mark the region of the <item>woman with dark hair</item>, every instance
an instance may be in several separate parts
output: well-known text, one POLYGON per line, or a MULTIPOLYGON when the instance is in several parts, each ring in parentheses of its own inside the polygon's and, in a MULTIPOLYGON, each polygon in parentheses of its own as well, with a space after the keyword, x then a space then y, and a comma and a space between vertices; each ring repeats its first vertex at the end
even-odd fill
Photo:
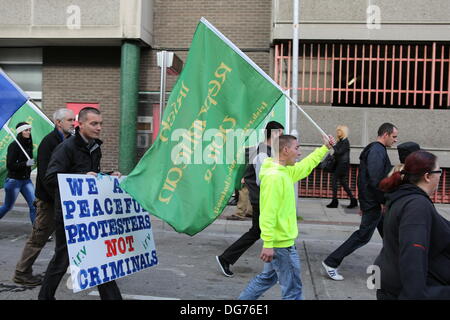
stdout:
POLYGON ((404 169, 394 173, 389 177, 382 180, 379 186, 382 191, 386 192, 388 210, 384 217, 384 228, 383 247, 374 264, 380 267, 380 282, 377 292, 378 300, 401 299, 450 299, 450 223, 439 214, 431 201, 430 197, 437 189, 442 171, 439 167, 436 156, 423 150, 411 153, 406 159, 404 169))
POLYGON ((29 213, 31 222, 34 222, 36 213, 36 209, 33 203, 35 199, 33 183, 30 178, 31 168, 34 164, 33 153, 33 145, 31 135, 31 125, 25 122, 21 122, 16 125, 17 140, 21 145, 30 158, 27 158, 23 151, 15 140, 9 146, 7 152, 7 168, 8 172, 4 187, 5 189, 5 198, 3 206, 0 207, 0 220, 9 211, 11 210, 18 196, 19 192, 23 195, 26 200, 29 207, 29 213))

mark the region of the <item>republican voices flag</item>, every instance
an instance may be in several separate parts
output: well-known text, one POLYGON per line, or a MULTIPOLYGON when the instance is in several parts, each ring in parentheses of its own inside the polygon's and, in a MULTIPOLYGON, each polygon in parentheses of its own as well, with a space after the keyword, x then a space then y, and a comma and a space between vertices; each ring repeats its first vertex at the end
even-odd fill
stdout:
POLYGON ((164 220, 179 232, 194 235, 212 223, 222 212, 240 179, 238 175, 244 165, 244 144, 254 130, 264 119, 282 95, 282 91, 273 80, 206 20, 202 18, 196 29, 185 66, 170 96, 162 120, 158 137, 153 145, 146 153, 135 168, 120 185, 149 212, 164 220))

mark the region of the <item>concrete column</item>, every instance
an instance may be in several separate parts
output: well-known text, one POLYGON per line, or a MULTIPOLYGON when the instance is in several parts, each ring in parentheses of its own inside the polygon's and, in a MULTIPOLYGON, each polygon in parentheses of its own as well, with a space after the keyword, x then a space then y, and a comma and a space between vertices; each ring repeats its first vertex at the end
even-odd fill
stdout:
POLYGON ((125 175, 129 174, 136 164, 136 129, 138 106, 139 80, 140 54, 140 47, 136 42, 130 41, 124 41, 122 45, 121 58, 121 73, 120 96, 120 128, 119 151, 119 171, 125 175))

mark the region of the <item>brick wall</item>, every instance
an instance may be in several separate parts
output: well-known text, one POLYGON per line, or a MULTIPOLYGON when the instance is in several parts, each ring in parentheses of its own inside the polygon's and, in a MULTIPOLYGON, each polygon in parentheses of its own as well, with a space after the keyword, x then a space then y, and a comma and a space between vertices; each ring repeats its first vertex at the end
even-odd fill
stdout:
POLYGON ((103 116, 103 127, 101 139, 105 142, 102 147, 103 158, 102 163, 102 169, 106 171, 118 168, 118 159, 120 114, 120 47, 50 47, 43 50, 43 111, 51 118, 54 111, 59 108, 66 107, 66 102, 99 103, 103 116))
MULTIPOLYGON (((153 49, 143 49, 141 60, 141 79, 140 84, 141 90, 155 91, 159 90, 159 82, 160 72, 156 62, 156 52, 162 48, 173 51, 185 62, 192 37, 199 20, 203 16, 233 42, 261 67, 264 71, 269 72, 271 57, 269 50, 270 46, 271 16, 272 0, 248 0, 244 1, 234 0, 169 0, 154 0, 154 35, 155 39, 153 49)), ((170 90, 177 78, 169 75, 166 89, 170 90)))
MULTIPOLYGON (((156 62, 156 53, 162 49, 174 51, 185 62, 192 37, 199 20, 203 16, 214 25, 261 67, 264 71, 269 72, 271 57, 270 50, 271 14, 272 0, 248 0, 244 1, 232 0, 223 1, 219 0, 154 0, 154 34, 155 40, 153 48, 144 47, 141 51, 140 91, 158 91, 160 87, 160 70, 156 62)), ((67 102, 84 102, 99 103, 103 113, 104 125, 102 136, 104 142, 102 166, 104 170, 118 169, 118 161, 120 111, 120 47, 52 47, 44 48, 43 81, 43 110, 50 117, 57 108, 65 107, 67 102)), ((170 91, 178 77, 168 75, 167 80, 167 90, 170 91)))

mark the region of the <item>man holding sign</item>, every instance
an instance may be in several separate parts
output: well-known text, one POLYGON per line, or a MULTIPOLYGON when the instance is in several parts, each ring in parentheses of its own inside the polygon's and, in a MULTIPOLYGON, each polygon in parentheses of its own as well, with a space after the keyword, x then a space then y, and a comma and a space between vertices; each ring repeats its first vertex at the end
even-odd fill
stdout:
MULTIPOLYGON (((69 265, 69 259, 62 210, 59 193, 57 177, 58 173, 63 173, 86 174, 97 176, 100 171, 101 150, 99 146, 103 143, 99 139, 102 127, 102 117, 99 109, 87 107, 81 110, 79 114, 79 125, 74 136, 66 140, 55 149, 49 164, 45 181, 48 184, 49 190, 54 190, 56 194, 55 201, 55 234, 56 240, 55 253, 49 264, 38 298, 40 300, 54 300, 57 288, 69 265)), ((122 298, 120 291, 115 281, 99 284, 98 290, 102 300, 121 300, 122 298)), ((118 172, 113 172, 112 175, 117 176, 122 175, 118 172)))

